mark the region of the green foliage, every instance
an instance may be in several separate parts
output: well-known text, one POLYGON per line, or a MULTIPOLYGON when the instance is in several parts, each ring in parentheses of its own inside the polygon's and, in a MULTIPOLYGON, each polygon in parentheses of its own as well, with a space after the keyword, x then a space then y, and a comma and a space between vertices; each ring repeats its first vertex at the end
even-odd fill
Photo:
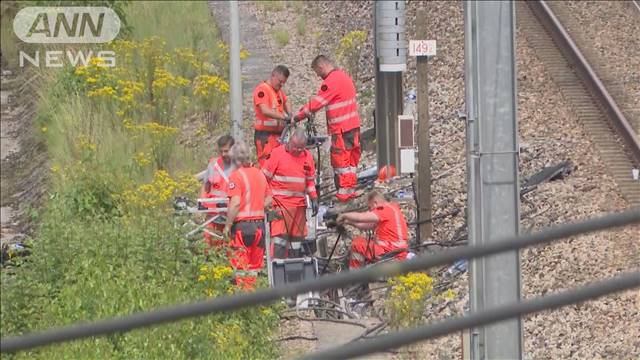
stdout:
POLYGON ((390 326, 395 329, 414 326, 418 324, 422 318, 426 298, 432 293, 433 287, 433 279, 425 273, 413 272, 390 279, 389 282, 392 287, 388 298, 386 302, 386 309, 389 320, 390 326))
MULTIPOLYGON (((151 212, 115 218, 97 218, 90 221, 76 217, 63 203, 52 201, 48 207, 35 239, 31 242, 32 254, 22 262, 14 275, 2 272, 2 334, 15 334, 46 329, 51 327, 127 314, 152 308, 204 298, 211 284, 197 281, 203 259, 187 251, 181 236, 166 219, 151 212)), ((210 316, 103 338, 85 340, 18 354, 15 358, 58 359, 81 358, 115 358, 186 359, 199 358, 222 359, 264 359, 276 356, 264 333, 277 324, 278 318, 274 309, 263 307, 246 310, 232 314, 210 316)), ((228 278, 215 282, 227 290, 229 283, 228 278)), ((55 197, 65 196, 56 192, 55 197)))
POLYGON ((289 30, 283 27, 280 27, 273 30, 273 37, 275 41, 278 46, 282 47, 286 46, 289 42, 289 30))
MULTIPOLYGON (((184 148, 176 141, 190 116, 204 110, 206 97, 220 97, 220 108, 227 104, 223 92, 227 68, 217 65, 225 55, 224 47, 213 37, 206 2, 132 2, 125 9, 132 33, 110 45, 116 49, 118 65, 114 68, 105 68, 97 58, 87 66, 43 73, 36 125, 46 145, 52 174, 47 199, 37 214, 38 226, 30 240, 31 254, 25 258, 14 258, 8 270, 2 270, 0 329, 4 337, 87 321, 119 316, 163 306, 232 293, 237 290, 230 286, 228 270, 203 280, 203 268, 226 269, 227 260, 221 255, 205 261, 201 251, 185 240, 183 231, 173 225, 171 201, 177 195, 195 196, 200 186, 193 177, 208 157, 202 151, 184 148), (187 21, 174 21, 180 13, 187 21), (167 37, 146 38, 150 33, 167 37)), ((277 356, 268 336, 279 322, 275 307, 257 307, 233 313, 207 316, 121 334, 72 342, 8 356, 17 359, 112 359, 269 359, 277 356)))
POLYGON ((298 35, 302 36, 306 33, 307 21, 305 16, 301 16, 296 23, 296 27, 298 35))
POLYGON ((342 67, 346 69, 357 84, 357 79, 360 72, 360 60, 362 55, 362 51, 367 38, 367 32, 358 30, 356 31, 352 31, 348 33, 340 39, 336 52, 337 58, 342 67))
POLYGON ((267 1, 263 1, 259 2, 262 4, 264 10, 268 12, 277 12, 281 11, 285 9, 285 1, 277 1, 269 0, 267 1))

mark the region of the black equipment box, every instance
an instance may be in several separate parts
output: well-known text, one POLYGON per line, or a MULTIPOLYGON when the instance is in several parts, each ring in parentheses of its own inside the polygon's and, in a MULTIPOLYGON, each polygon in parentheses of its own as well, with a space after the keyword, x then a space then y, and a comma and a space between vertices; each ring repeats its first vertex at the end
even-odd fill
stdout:
POLYGON ((317 278, 318 270, 317 259, 309 257, 303 257, 305 258, 277 259, 272 261, 273 277, 273 285, 274 287, 297 282, 307 281, 317 278))

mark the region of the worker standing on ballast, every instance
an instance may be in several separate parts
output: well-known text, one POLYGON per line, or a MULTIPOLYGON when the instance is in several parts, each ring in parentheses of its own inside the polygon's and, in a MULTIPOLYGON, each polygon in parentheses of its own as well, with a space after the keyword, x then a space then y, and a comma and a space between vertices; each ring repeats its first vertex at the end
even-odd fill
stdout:
POLYGON ((271 194, 266 180, 262 172, 251 165, 248 147, 244 142, 239 141, 232 147, 230 152, 231 158, 237 168, 229 177, 229 206, 226 225, 223 232, 226 238, 230 240, 230 250, 228 254, 231 265, 235 271, 236 285, 246 289, 253 289, 257 274, 263 266, 265 226, 264 227, 265 207, 271 204, 271 194))
POLYGON ((290 122, 291 107, 283 90, 283 87, 287 80, 290 73, 287 67, 283 65, 278 65, 273 70, 269 79, 260 83, 255 89, 253 93, 253 97, 256 120, 254 124, 255 131, 254 136, 258 162, 261 168, 263 166, 267 156, 273 149, 279 145, 278 140, 282 133, 286 122, 290 122))
POLYGON ((345 71, 335 68, 329 59, 323 55, 319 55, 313 61, 311 66, 315 73, 323 79, 322 83, 315 97, 299 111, 294 118, 296 122, 307 117, 325 107, 328 132, 331 137, 331 147, 330 154, 331 164, 334 170, 334 179, 337 191, 337 197, 340 201, 345 202, 352 198, 356 197, 355 188, 357 184, 357 167, 361 156, 360 137, 360 119, 356 97, 356 91, 353 80, 345 71))
POLYGON ((314 215, 318 212, 318 203, 315 182, 315 162, 310 152, 305 148, 307 141, 307 136, 303 128, 296 128, 286 144, 275 148, 268 158, 262 170, 271 188, 274 208, 282 217, 271 222, 270 228, 274 246, 274 258, 302 257, 302 244, 307 234, 306 211, 308 194, 314 215))
POLYGON ((386 201, 383 195, 377 191, 372 191, 367 197, 369 211, 363 212, 349 212, 339 215, 337 219, 337 224, 350 225, 362 230, 374 230, 373 237, 369 239, 359 236, 353 239, 351 247, 351 257, 349 263, 349 268, 359 268, 369 263, 373 263, 379 260, 386 254, 394 252, 394 258, 398 260, 406 260, 408 253, 408 228, 406 219, 397 203, 386 201))
MULTIPOLYGON (((234 145, 234 138, 230 135, 223 135, 217 141, 217 147, 218 157, 211 157, 207 168, 200 197, 206 200, 201 204, 207 210, 207 221, 213 217, 227 214, 228 202, 228 187, 229 175, 235 168, 229 155, 230 148, 234 145)), ((213 240, 212 236, 205 231, 204 233, 206 248, 205 252, 212 247, 220 247, 224 244, 223 240, 213 240)), ((207 230, 213 231, 222 232, 224 225, 219 223, 210 222, 207 226, 207 230)))

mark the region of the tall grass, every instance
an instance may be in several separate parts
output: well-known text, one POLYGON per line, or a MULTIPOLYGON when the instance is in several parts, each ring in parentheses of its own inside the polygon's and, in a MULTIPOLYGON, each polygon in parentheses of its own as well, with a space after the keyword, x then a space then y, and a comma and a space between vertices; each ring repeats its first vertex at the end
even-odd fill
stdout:
MULTIPOLYGON (((220 46, 205 2, 131 2, 126 9, 127 23, 132 26, 131 41, 118 44, 121 57, 126 47, 137 49, 125 52, 136 59, 118 60, 119 68, 105 70, 96 65, 44 73, 36 125, 46 144, 51 167, 48 197, 38 216, 39 225, 30 239, 31 255, 23 260, 14 259, 8 269, 2 271, 1 314, 0 327, 3 337, 75 323, 122 315, 166 305, 235 292, 223 252, 212 253, 207 261, 202 254, 202 246, 185 241, 182 229, 174 227, 171 202, 175 195, 195 195, 200 187, 190 175, 200 170, 210 154, 211 143, 196 149, 179 145, 180 132, 191 124, 188 119, 211 104, 209 91, 217 88, 216 99, 226 101, 223 96, 226 73, 223 66, 225 47, 220 46), (141 89, 132 99, 126 100, 126 86, 116 80, 138 82, 141 89), (216 69, 208 70, 201 66, 200 56, 205 56, 216 69), (179 66, 179 59, 195 62, 188 68, 179 66), (95 95, 106 89, 116 94, 95 95), (149 36, 157 36, 159 40, 147 41, 149 36)), ((123 334, 69 343, 14 355, 10 358, 63 359, 75 358, 226 359, 265 359, 277 356, 267 335, 279 321, 273 308, 263 307, 229 314, 210 316, 123 334)), ((219 132, 226 131, 228 124, 220 123, 219 132)))
POLYGON ((155 1, 132 1, 128 7, 127 12, 127 18, 133 29, 132 35, 134 39, 139 40, 155 36, 162 38, 166 41, 169 48, 187 47, 198 51, 203 50, 208 52, 212 61, 219 51, 217 44, 219 36, 216 26, 212 23, 207 1, 170 1, 159 4, 155 1))
POLYGON ((306 17, 303 15, 297 20, 296 25, 296 27, 298 35, 302 36, 305 35, 306 31, 307 23, 306 17))

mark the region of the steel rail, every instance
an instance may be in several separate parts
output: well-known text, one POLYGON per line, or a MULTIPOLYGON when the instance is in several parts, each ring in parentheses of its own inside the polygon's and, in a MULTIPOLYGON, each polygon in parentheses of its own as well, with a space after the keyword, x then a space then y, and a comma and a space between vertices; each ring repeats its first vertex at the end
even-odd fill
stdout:
POLYGON ((604 109, 616 131, 623 140, 631 156, 631 160, 637 165, 640 165, 640 141, 633 128, 620 109, 584 56, 554 13, 544 0, 537 1, 528 1, 527 3, 540 22, 550 34, 554 41, 570 63, 575 68, 585 84, 597 101, 604 109))
POLYGON ((0 353, 13 352, 61 342, 129 331, 139 328, 215 313, 234 310, 272 302, 302 293, 343 287, 357 283, 373 282, 380 278, 393 276, 451 263, 457 260, 477 258, 502 252, 516 250, 535 245, 543 244, 567 237, 640 222, 640 209, 635 208, 623 212, 604 216, 577 223, 561 225, 545 229, 537 233, 506 238, 489 244, 462 247, 444 251, 437 254, 424 255, 402 262, 389 262, 356 271, 344 272, 321 277, 312 281, 291 284, 279 287, 258 290, 252 293, 218 298, 191 303, 175 305, 116 318, 52 329, 20 336, 4 337, 0 338, 0 353))

